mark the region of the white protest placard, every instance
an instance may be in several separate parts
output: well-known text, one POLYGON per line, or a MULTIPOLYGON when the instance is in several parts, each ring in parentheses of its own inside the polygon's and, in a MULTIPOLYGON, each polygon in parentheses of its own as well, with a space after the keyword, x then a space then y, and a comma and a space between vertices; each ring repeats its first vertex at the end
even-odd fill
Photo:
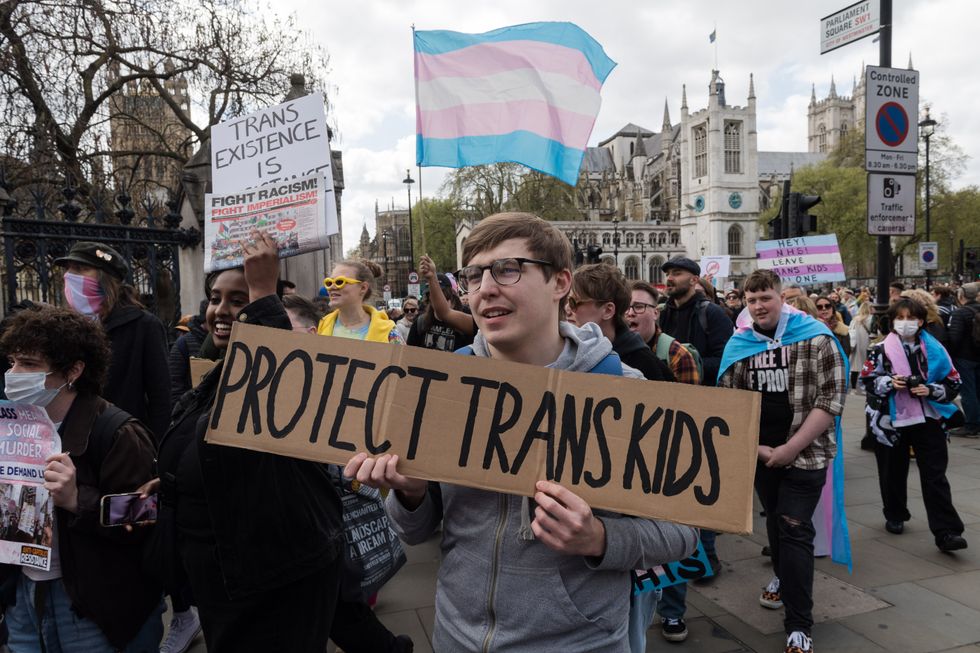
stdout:
POLYGON ((321 173, 290 181, 266 185, 226 195, 206 194, 205 199, 205 272, 243 265, 241 241, 246 240, 253 229, 267 233, 278 243, 280 259, 328 247, 328 236, 337 231, 336 212, 331 213, 330 208, 335 208, 332 192, 328 192, 329 183, 321 173))
POLYGON ((728 255, 720 255, 716 256, 702 256, 700 263, 701 275, 712 275, 713 278, 727 278, 730 274, 730 265, 731 257, 728 255))
POLYGON ((805 285, 846 280, 836 234, 823 235, 762 241, 756 243, 759 269, 772 269, 784 281, 790 281, 805 285))
POLYGON ((47 458, 61 451, 61 441, 56 429, 44 409, 29 404, 0 401, 0 563, 19 565, 44 570, 50 570, 55 515, 52 497, 44 487, 44 472, 47 458))
POLYGON ((327 196, 326 208, 331 224, 336 225, 338 221, 334 194, 332 165, 323 97, 317 92, 242 116, 232 118, 211 127, 211 158, 213 195, 228 195, 259 186, 279 183, 322 173, 328 183, 324 190, 327 196))

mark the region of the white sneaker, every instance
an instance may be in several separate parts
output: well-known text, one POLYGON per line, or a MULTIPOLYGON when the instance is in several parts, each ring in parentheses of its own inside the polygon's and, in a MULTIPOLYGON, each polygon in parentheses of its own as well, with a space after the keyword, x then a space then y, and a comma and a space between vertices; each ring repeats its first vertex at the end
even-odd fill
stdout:
POLYGON ((781 599, 780 590, 780 582, 778 577, 773 577, 760 596, 759 601, 761 606, 771 609, 779 609, 783 607, 783 603, 781 599))
POLYGON ((785 651, 788 653, 813 653, 812 639, 807 635, 801 631, 794 631, 788 636, 785 651))
POLYGON ((201 625, 196 607, 191 607, 186 611, 174 613, 170 624, 168 633, 160 647, 160 653, 184 653, 201 631, 201 625))

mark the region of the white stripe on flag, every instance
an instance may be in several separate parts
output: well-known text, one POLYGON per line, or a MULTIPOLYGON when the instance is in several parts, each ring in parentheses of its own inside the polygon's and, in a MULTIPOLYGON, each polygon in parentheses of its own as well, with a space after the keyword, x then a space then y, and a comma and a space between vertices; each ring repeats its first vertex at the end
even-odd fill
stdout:
POLYGON ((586 115, 597 115, 601 102, 600 92, 570 79, 564 75, 524 69, 509 71, 477 78, 457 77, 444 77, 417 83, 417 95, 419 108, 424 111, 438 110, 461 105, 520 100, 541 100, 553 106, 586 115))

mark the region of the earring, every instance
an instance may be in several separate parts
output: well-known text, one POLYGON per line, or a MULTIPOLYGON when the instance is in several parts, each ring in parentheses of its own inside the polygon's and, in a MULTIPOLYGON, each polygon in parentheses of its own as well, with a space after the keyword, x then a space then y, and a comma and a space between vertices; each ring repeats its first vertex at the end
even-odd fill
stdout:
POLYGON ((74 384, 73 381, 68 381, 67 385, 67 389, 71 390, 74 388, 74 384))

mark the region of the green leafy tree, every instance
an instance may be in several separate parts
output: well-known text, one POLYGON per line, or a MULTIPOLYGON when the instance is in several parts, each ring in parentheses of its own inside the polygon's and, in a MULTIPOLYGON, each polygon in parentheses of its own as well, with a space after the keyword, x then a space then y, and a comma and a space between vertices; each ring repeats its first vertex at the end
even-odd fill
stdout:
POLYGON ((520 164, 508 162, 471 166, 458 169, 449 174, 441 189, 442 194, 448 198, 457 209, 469 212, 478 219, 503 211, 516 211, 533 213, 547 220, 579 220, 580 214, 576 205, 576 188, 568 185, 553 177, 530 169, 520 164))
POLYGON ((416 204, 413 211, 413 218, 418 221, 415 230, 415 255, 428 254, 433 260, 440 272, 456 270, 456 247, 455 243, 456 221, 465 213, 451 199, 423 199, 416 204), (424 249, 421 235, 423 230, 425 234, 424 249))

